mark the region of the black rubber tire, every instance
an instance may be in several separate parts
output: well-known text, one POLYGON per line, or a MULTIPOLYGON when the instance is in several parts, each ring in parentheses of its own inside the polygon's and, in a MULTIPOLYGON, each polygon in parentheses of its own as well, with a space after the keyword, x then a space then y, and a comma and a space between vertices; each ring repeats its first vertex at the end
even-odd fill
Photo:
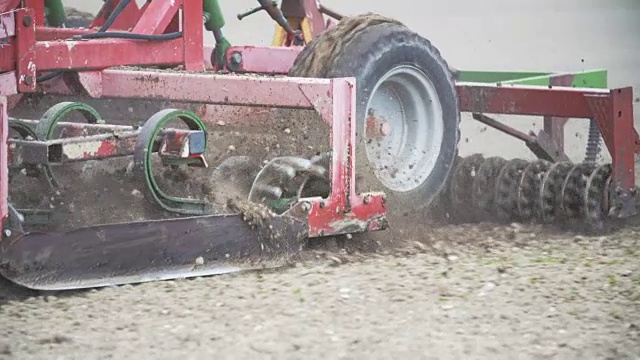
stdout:
POLYGON ((356 125, 357 137, 357 179, 358 191, 384 191, 387 195, 389 208, 404 211, 423 209, 432 203, 443 189, 451 173, 452 166, 456 157, 460 135, 459 130, 460 114, 453 76, 455 71, 450 68, 435 47, 427 40, 397 21, 373 14, 366 14, 356 17, 344 19, 336 26, 317 37, 302 51, 291 70, 288 76, 329 78, 346 77, 355 77, 357 93, 357 121, 356 125), (423 183, 412 190, 405 192, 396 192, 386 187, 377 179, 368 161, 362 135, 365 123, 367 102, 376 83, 388 72, 399 65, 410 65, 424 72, 434 85, 443 111, 443 137, 439 157, 433 170, 423 183), (333 54, 326 54, 327 50, 333 54))

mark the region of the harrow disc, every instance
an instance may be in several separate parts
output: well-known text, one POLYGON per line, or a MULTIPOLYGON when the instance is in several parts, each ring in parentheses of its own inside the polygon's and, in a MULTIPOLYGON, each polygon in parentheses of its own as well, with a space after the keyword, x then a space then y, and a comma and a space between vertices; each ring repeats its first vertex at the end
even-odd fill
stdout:
POLYGON ((540 202, 537 201, 542 183, 542 179, 545 173, 550 168, 551 163, 543 160, 539 160, 529 164, 524 170, 518 186, 517 209, 518 217, 524 219, 537 218, 541 216, 540 202))
POLYGON ((584 204, 587 182, 591 174, 595 167, 596 166, 592 164, 583 163, 574 165, 565 178, 561 192, 559 207, 562 215, 567 222, 584 216, 584 204))
POLYGON ((584 194, 584 208, 583 210, 586 218, 596 226, 601 229, 604 219, 608 214, 608 203, 609 191, 608 191, 611 180, 612 167, 609 163, 598 167, 590 174, 585 186, 586 188, 584 194))
POLYGON ((507 162, 506 160, 498 157, 492 157, 486 159, 479 167, 472 185, 472 203, 476 210, 478 220, 487 220, 491 218, 495 211, 495 206, 494 191, 500 172, 507 162))
POLYGON ((475 154, 469 157, 461 159, 457 164, 452 176, 450 186, 450 200, 454 210, 453 214, 457 221, 468 221, 469 219, 474 217, 474 213, 469 211, 467 206, 469 202, 473 195, 473 186, 476 175, 480 165, 485 159, 479 154, 475 154))
POLYGON ((541 220, 546 223, 551 223, 557 219, 557 210, 556 205, 560 195, 564 179, 572 167, 572 163, 565 162, 553 164, 545 174, 542 179, 539 198, 541 213, 541 220))
POLYGON ((517 218, 517 209, 520 180, 524 171, 528 164, 525 160, 519 159, 515 159, 507 162, 507 163, 502 169, 497 179, 495 191, 495 200, 498 220, 499 219, 507 221, 513 218, 517 218))
POLYGON ((545 160, 528 161, 521 159, 506 160, 498 157, 485 158, 478 154, 457 160, 447 192, 449 199, 449 212, 453 214, 456 221, 525 221, 562 224, 587 224, 590 229, 602 227, 609 208, 609 189, 612 169, 611 165, 596 165, 592 163, 575 163, 568 162, 552 163, 545 160))

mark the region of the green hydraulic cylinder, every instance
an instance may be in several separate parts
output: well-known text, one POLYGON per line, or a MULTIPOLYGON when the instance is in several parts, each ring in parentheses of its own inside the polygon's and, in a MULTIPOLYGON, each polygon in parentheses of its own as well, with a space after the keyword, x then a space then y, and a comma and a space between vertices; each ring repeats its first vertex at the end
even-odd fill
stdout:
POLYGON ((66 15, 62 0, 45 0, 46 17, 48 26, 59 27, 63 26, 66 20, 66 15))
POLYGON ((225 23, 224 17, 218 0, 203 0, 203 8, 205 23, 205 28, 213 33, 216 41, 215 54, 216 61, 220 64, 224 63, 226 53, 231 44, 224 36, 221 29, 224 27, 225 23))
POLYGON ((225 23, 224 17, 218 0, 203 0, 203 10, 205 14, 207 20, 205 24, 205 28, 209 31, 213 31, 222 29, 224 27, 225 23))

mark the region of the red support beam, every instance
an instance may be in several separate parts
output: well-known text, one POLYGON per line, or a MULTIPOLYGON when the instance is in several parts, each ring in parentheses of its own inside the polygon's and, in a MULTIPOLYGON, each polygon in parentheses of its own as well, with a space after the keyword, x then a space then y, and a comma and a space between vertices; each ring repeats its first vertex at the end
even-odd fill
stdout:
POLYGON ((614 173, 613 178, 613 187, 624 193, 630 191, 635 187, 635 175, 634 171, 635 165, 634 157, 637 150, 636 145, 637 133, 634 128, 633 103, 633 93, 631 88, 625 88, 611 90, 608 96, 602 95, 598 96, 592 95, 587 97, 588 104, 598 125, 603 138, 612 157, 614 173))
MULTIPOLYGON (((130 31, 136 24, 142 15, 144 10, 149 3, 147 1, 142 8, 138 7, 137 1, 130 1, 119 15, 109 29, 111 30, 130 31)), ((89 27, 100 27, 105 23, 107 19, 120 2, 120 0, 112 0, 104 2, 105 3, 94 20, 89 27)))
POLYGON ((546 87, 518 85, 483 85, 468 83, 458 83, 456 87, 458 93, 460 110, 465 112, 522 115, 566 117, 571 118, 589 118, 593 115, 587 103, 586 96, 608 94, 610 90, 559 87, 550 88, 546 87))
MULTIPOLYGON (((8 131, 7 98, 4 96, 0 96, 0 221, 6 219, 8 215, 8 163, 8 131)), ((2 225, 0 222, 0 230, 2 229, 2 225)))
POLYGON ((34 16, 34 10, 29 8, 21 8, 16 11, 16 35, 17 43, 15 48, 17 61, 16 66, 18 73, 18 92, 32 92, 36 90, 36 71, 37 67, 36 58, 36 36, 35 34, 36 24, 34 16))
MULTIPOLYGON (((549 136, 552 141, 557 147, 560 150, 564 152, 564 127, 568 120, 566 117, 561 117, 545 116, 543 120, 543 129, 549 136)), ((552 86, 560 86, 569 87, 572 85, 574 78, 574 74, 562 74, 564 75, 554 76, 549 79, 552 86)))
POLYGON ((249 46, 233 46, 227 51, 226 58, 227 67, 232 71, 237 72, 244 72, 268 74, 277 74, 284 75, 288 73, 298 55, 302 50, 303 46, 287 47, 277 47, 267 46, 263 47, 249 46), (234 63, 236 54, 240 54, 241 63, 237 65, 234 63))
MULTIPOLYGON (((147 7, 135 26, 133 28, 132 32, 140 34, 160 34, 164 33, 174 18, 178 13, 178 11, 183 4, 183 0, 173 0, 171 1, 155 1, 149 2, 147 7)), ((202 27, 202 16, 196 22, 202 27)), ((190 1, 192 5, 199 2, 190 1)), ((200 8, 203 6, 200 2, 200 8)), ((203 43, 201 39, 199 43, 203 43)))
POLYGON ((205 71, 203 43, 203 10, 202 3, 191 1, 185 1, 183 7, 183 18, 182 20, 184 44, 184 65, 186 70, 191 71, 205 71))
POLYGON ((34 18, 37 26, 42 26, 45 22, 45 6, 43 0, 24 0, 22 8, 30 8, 34 10, 34 18))
POLYGON ((328 101, 327 87, 331 80, 325 79, 316 79, 298 78, 293 81, 289 78, 266 77, 258 78, 254 76, 232 75, 220 75, 201 73, 171 72, 138 71, 128 70, 105 70, 100 77, 91 80, 92 84, 84 83, 85 88, 95 89, 91 95, 98 97, 135 98, 161 98, 169 100, 213 104, 263 106, 302 108, 310 109, 315 108, 314 100, 320 104, 328 101), (272 96, 277 94, 282 96, 272 96))
POLYGON ((134 65, 177 65, 183 63, 184 58, 182 38, 172 40, 160 41, 142 41, 115 39, 103 39, 87 41, 74 41, 38 42, 36 47, 37 69, 41 71, 64 69, 82 70, 87 69, 102 69, 115 66, 134 65))

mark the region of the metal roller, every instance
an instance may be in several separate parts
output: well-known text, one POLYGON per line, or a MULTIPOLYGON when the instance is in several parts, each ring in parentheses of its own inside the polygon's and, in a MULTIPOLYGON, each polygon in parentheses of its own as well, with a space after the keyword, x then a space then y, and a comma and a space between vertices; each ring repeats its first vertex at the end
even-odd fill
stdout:
POLYGON ((456 162, 448 189, 449 210, 456 222, 497 221, 501 222, 514 221, 565 224, 586 223, 592 225, 601 226, 608 213, 609 202, 608 198, 611 175, 611 165, 598 165, 591 163, 551 162, 544 160, 529 161, 521 159, 508 160, 497 157, 486 158, 478 153, 465 158, 461 158, 456 162))

